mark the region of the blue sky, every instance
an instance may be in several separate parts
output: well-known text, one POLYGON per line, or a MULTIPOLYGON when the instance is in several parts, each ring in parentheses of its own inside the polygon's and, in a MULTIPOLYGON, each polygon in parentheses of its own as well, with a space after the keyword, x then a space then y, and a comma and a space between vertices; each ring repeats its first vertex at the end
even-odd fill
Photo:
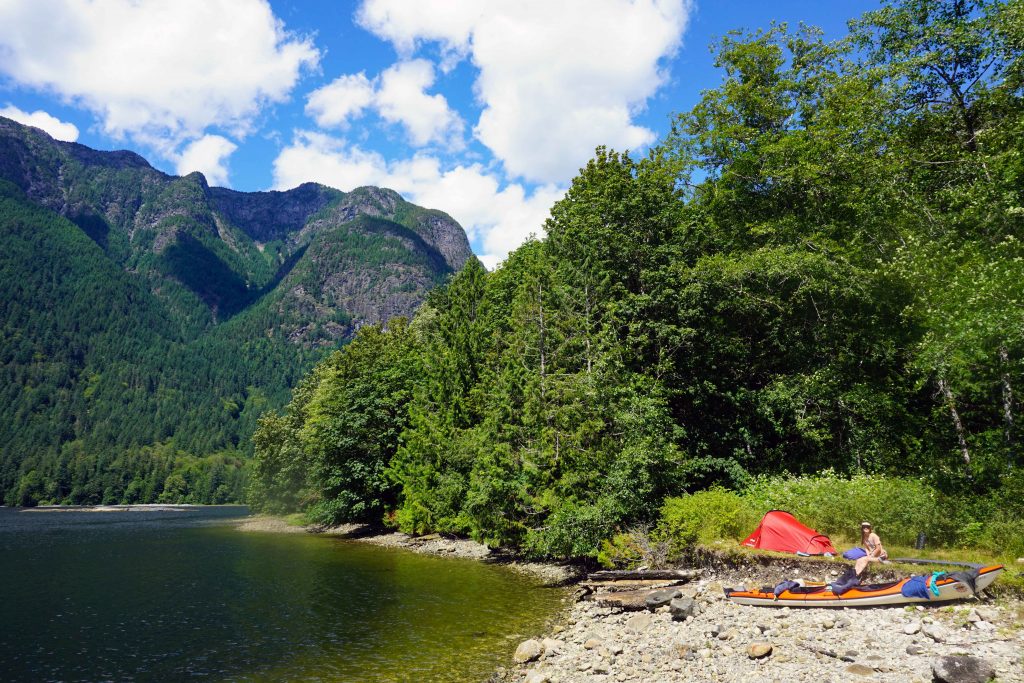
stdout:
POLYGON ((685 111, 720 80, 707 45, 733 28, 766 28, 773 20, 817 25, 831 38, 844 36, 847 20, 879 6, 878 1, 767 0, 358 0, 0 0, 0 114, 43 128, 55 136, 100 149, 134 149, 166 173, 204 172, 210 183, 247 191, 288 188, 312 180, 346 190, 368 184, 392 187, 415 203, 449 212, 466 228, 475 252, 491 267, 531 233, 539 234, 548 211, 598 144, 640 151, 666 133, 672 113, 685 111))

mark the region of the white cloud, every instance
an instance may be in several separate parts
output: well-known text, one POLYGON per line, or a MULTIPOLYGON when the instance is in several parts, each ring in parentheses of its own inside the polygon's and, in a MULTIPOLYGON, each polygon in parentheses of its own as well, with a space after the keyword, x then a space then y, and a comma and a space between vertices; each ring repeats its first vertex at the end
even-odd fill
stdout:
POLYGON ((426 93, 435 84, 434 66, 428 60, 418 59, 396 63, 371 82, 363 73, 342 76, 326 86, 315 91, 308 98, 306 111, 322 127, 346 127, 350 119, 355 118, 371 107, 377 110, 383 120, 404 126, 412 145, 419 147, 435 142, 459 147, 463 123, 457 113, 450 109, 444 95, 426 93))
POLYGON ((652 143, 654 132, 633 122, 633 116, 667 79, 661 63, 678 49, 691 12, 692 0, 522 0, 481 3, 447 0, 365 0, 357 16, 362 26, 390 42, 406 55, 425 42, 436 42, 448 53, 467 54, 480 72, 474 88, 484 109, 473 132, 503 163, 508 174, 537 182, 564 183, 590 158, 596 145, 634 149, 652 143))
POLYGON ((351 118, 358 117, 373 101, 375 93, 373 85, 363 72, 351 75, 344 75, 336 79, 331 83, 311 93, 307 100, 306 113, 315 119, 318 125, 325 128, 334 127, 344 127, 351 118))
POLYGON ((393 43, 400 52, 407 56, 415 49, 417 42, 434 41, 443 43, 446 48, 460 54, 466 50, 474 27, 484 14, 486 4, 476 0, 442 0, 438 2, 399 2, 368 1, 363 3, 357 13, 357 20, 362 26, 393 43))
POLYGON ((262 105, 285 100, 303 68, 316 66, 320 55, 310 41, 288 34, 265 0, 204 0, 198 3, 167 0, 36 0, 24 2, 0 1, 0 72, 21 85, 54 93, 99 115, 105 132, 113 136, 139 135, 141 139, 169 139, 174 142, 198 136, 211 124, 226 127, 240 135, 249 130, 262 105))
POLYGON ((55 139, 64 141, 73 142, 79 138, 79 130, 73 123, 63 121, 42 110, 37 110, 31 113, 21 110, 11 104, 0 110, 0 115, 16 121, 23 124, 41 129, 55 139))
POLYGON ((228 178, 227 159, 237 148, 236 144, 219 135, 206 135, 190 143, 176 158, 176 172, 180 175, 186 175, 194 171, 202 172, 210 185, 223 186, 228 186, 228 178))
POLYGON ((455 218, 478 245, 478 256, 490 268, 502 260, 531 234, 543 235, 543 223, 552 204, 565 193, 551 184, 529 192, 519 183, 503 185, 498 177, 477 164, 456 166, 446 169, 435 156, 423 155, 388 163, 380 154, 347 145, 344 141, 318 133, 298 133, 295 141, 283 150, 274 162, 275 187, 285 189, 313 180, 345 191, 364 185, 389 186, 411 201, 424 207, 441 209, 455 218))

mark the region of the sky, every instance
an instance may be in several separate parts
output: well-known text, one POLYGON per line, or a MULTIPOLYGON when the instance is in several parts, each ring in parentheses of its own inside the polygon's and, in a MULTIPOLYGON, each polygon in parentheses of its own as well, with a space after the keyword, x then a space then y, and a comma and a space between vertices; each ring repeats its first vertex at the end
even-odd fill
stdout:
POLYGON ((845 36, 847 20, 879 6, 878 0, 259 0, 0 0, 0 115, 42 128, 54 137, 100 149, 131 149, 165 172, 180 175, 200 170, 211 184, 243 191, 284 190, 312 180, 347 192, 364 184, 390 187, 414 203, 450 213, 466 230, 474 252, 492 268, 531 234, 542 235, 545 217, 598 145, 641 153, 666 133, 673 115, 687 110, 722 79, 707 47, 730 30, 767 28, 773 20, 822 27, 828 39, 845 36))

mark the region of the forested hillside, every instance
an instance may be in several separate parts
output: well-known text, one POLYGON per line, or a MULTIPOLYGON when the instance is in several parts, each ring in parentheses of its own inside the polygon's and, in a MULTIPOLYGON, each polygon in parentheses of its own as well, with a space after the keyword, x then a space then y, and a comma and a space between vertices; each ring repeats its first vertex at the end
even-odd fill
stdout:
POLYGON ((360 188, 348 194, 312 183, 287 192, 243 193, 208 186, 199 173, 180 178, 164 175, 130 152, 98 152, 79 145, 56 142, 40 131, 0 118, 0 367, 0 496, 9 504, 183 501, 194 502, 239 501, 242 495, 242 468, 259 415, 288 401, 289 389, 326 351, 346 342, 359 327, 411 314, 431 288, 460 268, 471 255, 464 231, 447 215, 413 206, 388 189, 360 188))
POLYGON ((723 79, 643 158, 600 148, 552 210, 544 239, 525 244, 492 274, 472 261, 446 288, 435 290, 408 325, 363 329, 351 345, 331 355, 300 383, 285 411, 261 419, 249 501, 270 511, 301 509, 322 522, 382 518, 407 532, 457 532, 542 555, 592 555, 615 530, 656 520, 664 498, 718 484, 741 490, 761 475, 878 473, 918 478, 948 502, 943 515, 969 509, 973 520, 1021 516, 1020 392, 1024 378, 1024 107, 1024 3, 900 0, 851 22, 848 38, 828 44, 815 29, 783 27, 726 36, 714 49, 723 79))

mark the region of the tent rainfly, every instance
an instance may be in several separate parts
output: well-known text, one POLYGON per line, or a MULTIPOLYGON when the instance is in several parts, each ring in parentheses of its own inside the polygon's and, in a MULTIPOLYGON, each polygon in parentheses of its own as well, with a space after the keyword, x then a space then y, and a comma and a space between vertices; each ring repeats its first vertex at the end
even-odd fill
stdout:
POLYGON ((802 524, 789 512, 778 510, 772 510, 765 514, 758 526, 741 545, 760 549, 811 555, 836 554, 829 538, 802 524))

